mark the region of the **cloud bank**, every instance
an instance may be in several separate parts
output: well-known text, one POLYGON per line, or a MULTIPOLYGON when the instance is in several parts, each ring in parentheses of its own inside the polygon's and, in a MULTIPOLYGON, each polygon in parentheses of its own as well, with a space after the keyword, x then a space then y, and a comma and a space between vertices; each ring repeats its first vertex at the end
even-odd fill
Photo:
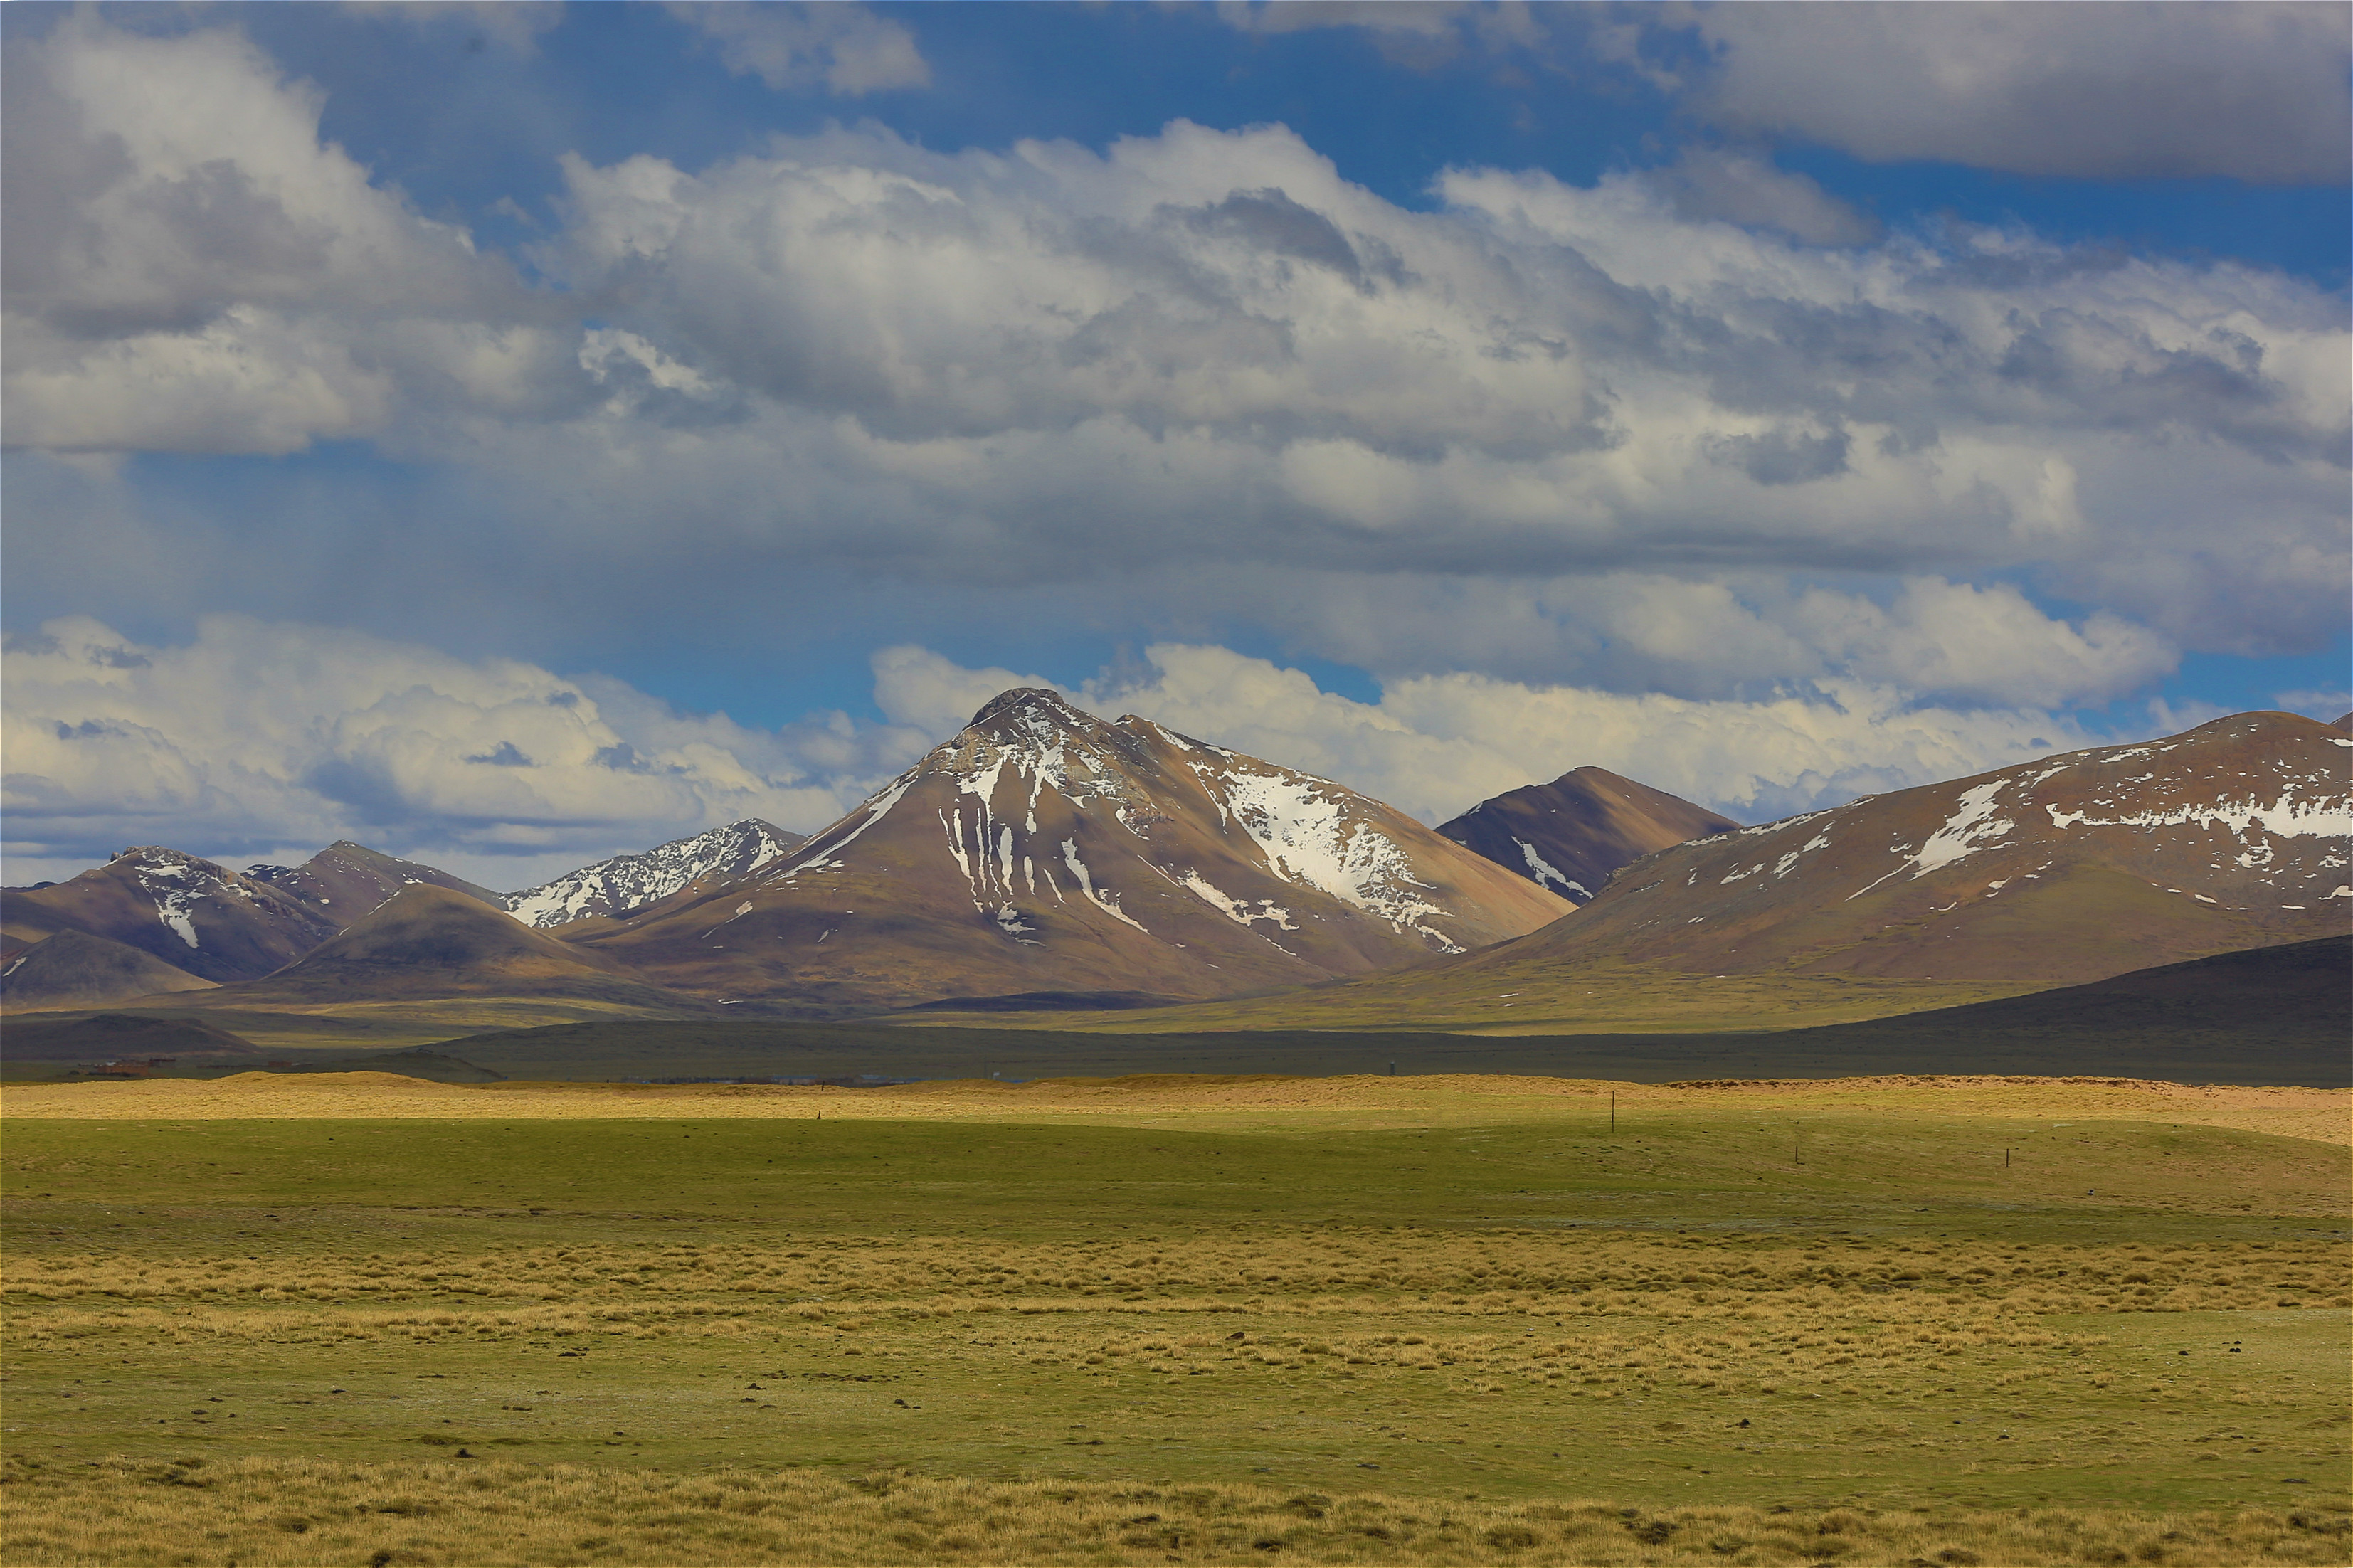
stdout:
MULTIPOLYGON (((439 864, 492 886, 523 886, 588 861, 751 815, 807 831, 832 821, 1008 686, 1057 683, 1008 668, 970 668, 913 644, 881 649, 872 659, 880 724, 828 712, 776 731, 678 710, 609 677, 564 677, 517 660, 461 660, 433 649, 324 628, 217 616, 184 647, 142 647, 88 617, 58 619, 5 649, 4 802, 12 881, 68 876, 130 843, 161 842, 228 862, 297 858, 344 837, 439 864)), ((1138 667, 1065 687, 1076 702, 1110 717, 1134 710, 1186 732, 1335 779, 1436 823, 1492 795, 1592 763, 1752 818, 1986 768, 2094 739, 2067 721, 2031 710, 1934 708, 1859 681, 1752 701, 1703 701, 1452 674, 1395 682, 1372 704, 1324 692, 1303 672, 1214 646, 1152 645, 1138 667)))
MULTIPOLYGON (((1537 173, 1456 170, 1420 212, 1374 196, 1282 127, 1223 133, 1180 122, 1097 152, 1059 142, 940 154, 869 127, 795 139, 695 172, 650 157, 566 163, 564 222, 533 257, 534 279, 413 209, 318 135, 318 102, 232 33, 147 38, 81 15, 10 54, 10 94, 30 132, 11 136, 7 405, 11 439, 51 453, 279 453, 357 437, 404 462, 460 476, 465 514, 419 521, 419 548, 462 569, 491 552, 564 560, 581 615, 643 613, 649 595, 762 594, 812 578, 1088 591, 1138 603, 1156 574, 1287 578, 1260 623, 1304 649, 1364 580, 1510 598, 1534 626, 1577 597, 1568 583, 1666 578, 1735 591, 1741 575, 1860 585, 1887 604, 1915 577, 2071 600, 2114 666, 2160 669, 2159 644, 2253 652, 2311 646, 2342 626, 2348 422, 2344 301, 2275 273, 2056 247, 2021 232, 1962 228, 1883 236, 1796 178, 1730 152, 1578 188, 1537 173)), ((19 560, 69 551, 77 518, 19 507, 19 560)), ((1451 658, 1440 647, 1371 665, 1384 674, 1440 673, 1451 658)), ((2045 700, 2051 679, 2033 673, 1985 700, 2045 700)), ((1915 659, 1929 674, 1978 658, 1952 646, 1915 659)), ((1761 26, 1752 9, 1702 13, 1706 27, 1761 26)), ((1601 657, 1560 676, 1616 679, 1601 657)))

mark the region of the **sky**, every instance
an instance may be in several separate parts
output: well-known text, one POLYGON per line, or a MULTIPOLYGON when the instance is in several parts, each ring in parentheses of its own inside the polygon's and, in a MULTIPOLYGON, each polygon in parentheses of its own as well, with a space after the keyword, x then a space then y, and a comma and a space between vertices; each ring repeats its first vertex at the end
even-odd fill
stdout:
POLYGON ((240 867, 352 838, 505 889, 749 815, 811 832, 852 806, 1008 685, 1032 684, 1334 778, 1435 823, 1503 791, 1593 763, 1752 821, 2264 707, 2332 719, 2351 708, 2352 11, 2340 5, 546 4, 80 5, 0 6, 1 655, 6 881, 63 879, 132 844, 165 844, 240 867))

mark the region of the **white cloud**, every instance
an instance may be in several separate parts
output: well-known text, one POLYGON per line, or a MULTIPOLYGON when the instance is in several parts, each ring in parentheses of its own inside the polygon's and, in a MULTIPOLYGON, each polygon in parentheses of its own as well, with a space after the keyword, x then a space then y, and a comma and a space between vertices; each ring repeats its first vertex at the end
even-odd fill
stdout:
POLYGON ((1855 245, 1880 237, 1880 226, 1827 193, 1810 177, 1778 170, 1767 160, 1750 153, 1694 147, 1686 150, 1675 164, 1648 173, 1641 177, 1667 195, 1678 216, 1696 221, 1721 220, 1747 226, 1777 229, 1804 242, 1827 245, 1855 245))
POLYGON ((688 715, 607 677, 566 678, 503 658, 474 661, 344 631, 216 616, 185 647, 142 647, 88 617, 59 618, 8 647, 5 667, 5 806, 12 863, 84 865, 127 843, 159 841, 232 862, 283 853, 300 856, 340 837, 423 857, 500 887, 752 815, 804 831, 825 825, 922 749, 924 736, 904 726, 860 726, 831 714, 776 733, 745 728, 721 715, 688 715))
POLYGON ((476 254, 464 232, 422 218, 317 132, 322 101, 233 31, 154 38, 116 29, 87 10, 63 18, 46 37, 7 42, 6 419, 10 444, 69 451, 293 452, 313 441, 381 432, 407 390, 448 407, 518 407, 512 386, 482 386, 484 342, 534 362, 533 381, 562 362, 508 267, 476 254))
MULTIPOLYGON (((1362 27, 1398 63, 1420 68, 1477 47, 1497 60, 1577 78, 1599 64, 1662 92, 1686 111, 1739 133, 1826 144, 1871 161, 1937 160, 2031 174, 2106 178, 2221 176, 2260 182, 2334 183, 2346 179, 2353 137, 2353 24, 2345 6, 2284 0, 2196 5, 2162 0, 1992 5, 1968 0, 1783 0, 1779 3, 1559 6, 1328 3, 1251 4, 1223 0, 1215 14, 1250 33, 1362 27)), ((1711 215, 1746 223, 1773 221, 1721 210, 1711 215)))
POLYGON ((2273 700, 2280 710, 2300 713, 2331 723, 2353 710, 2353 689, 2285 690, 2275 693, 2273 700))
MULTIPOLYGON (((775 732, 685 712, 607 676, 568 678, 512 659, 472 660, 345 631, 215 616, 183 647, 142 647, 89 617, 58 618, 6 648, 2 727, 11 879, 66 876, 129 843, 160 842, 231 862, 301 857, 340 837, 422 858, 493 886, 524 886, 592 859, 754 815, 804 831, 829 823, 1008 687, 1059 684, 1007 668, 968 668, 920 646, 886 647, 872 657, 881 724, 823 713, 775 732)), ((1454 673, 1388 681, 1377 704, 1323 692, 1304 672, 1212 645, 1155 644, 1139 663, 1061 689, 1105 717, 1136 711, 1183 731, 1338 780, 1435 823, 1502 791, 1595 763, 1752 819, 1981 769, 2095 739, 2073 721, 2024 708, 1964 710, 1919 700, 1894 686, 1842 678, 1746 699, 1697 700, 1454 673)))
POLYGON ((1875 161, 1936 159, 2027 174, 2102 177, 2232 177, 2254 181, 2331 183, 2346 179, 2353 125, 2348 86, 2353 65, 2353 14, 2341 5, 2234 3, 2227 4, 1981 5, 1927 0, 1924 3, 1715 5, 1685 13, 1718 58, 1715 74, 1702 77, 1694 107, 1725 126, 1817 142, 1875 161))
POLYGON ((1184 732, 1335 779, 1436 824, 1492 795, 1584 765, 1598 765, 1753 821, 1877 792, 1972 773, 2050 751, 2100 742, 2071 720, 2026 709, 1962 710, 1916 703, 1894 689, 1844 681, 1817 694, 1712 701, 1514 682, 1461 673, 1388 683, 1377 705, 1319 690, 1308 675, 1221 647, 1157 644, 1146 649, 1149 675, 1083 685, 1073 696, 1098 712, 1134 711, 1184 732))
POLYGON ((716 42, 723 61, 734 75, 756 75, 769 89, 784 91, 822 85, 838 96, 860 96, 874 91, 927 86, 932 78, 911 33, 902 24, 881 17, 851 0, 825 0, 806 4, 772 0, 754 5, 734 0, 669 0, 669 12, 716 42))
MULTIPOLYGON (((1847 679, 1998 705, 2110 697, 2168 666, 2176 646, 2278 651, 2334 634, 2347 571, 2348 325, 2342 300, 2274 273, 2078 252, 2009 230, 1896 235, 1861 246, 1801 181, 1729 152, 1581 189, 1536 174, 1456 170, 1426 212, 1382 200, 1279 126, 1224 134, 1181 122, 1098 152, 1058 142, 943 155, 869 128, 788 139, 693 173, 650 157, 569 165, 563 225, 535 258, 556 282, 533 290, 318 140, 319 102, 232 33, 137 37, 81 14, 9 52, 9 437, 56 451, 280 451, 354 436, 447 484, 448 514, 403 504, 396 576, 426 569, 461 586, 408 593, 402 614, 467 615, 517 559, 560 563, 567 617, 752 608, 837 587, 1062 597, 1064 616, 1120 626, 1168 580, 1198 584, 1293 647, 1338 647, 1384 676, 1464 668, 1714 698, 1742 680, 1847 679), (2071 626, 2052 620, 2005 583, 2086 606, 2071 626), (1476 604, 1497 614, 1447 629, 1437 610, 1476 604), (1795 607, 1820 583, 1840 597, 1810 619, 1795 607)), ((344 559, 287 517, 281 551, 241 558, 251 604, 298 602, 344 559)), ((16 506, 16 563, 84 559, 74 517, 16 506)), ((153 562, 200 555, 176 519, 121 568, 186 590, 153 562)))
MULTIPOLYGON (((628 327, 670 360, 749 398, 737 423, 677 430, 677 415, 512 432, 518 471, 710 496, 733 518, 779 460, 815 483, 753 504, 803 545, 857 553, 900 525, 933 542, 925 560, 944 571, 1077 575, 1163 563, 1207 549, 1342 569, 1546 572, 1707 563, 1951 572, 2042 563, 2095 605, 2108 578, 2145 617, 2185 599, 2133 588, 2140 565, 2211 538, 2221 495, 2263 489, 2268 505, 2231 521, 2342 553, 2345 388, 2322 367, 2348 345, 2340 305, 2275 275, 2080 256, 2005 232, 1830 252, 1681 215, 1646 178, 1579 190, 1540 175, 1464 171, 1444 181, 1445 211, 1411 214, 1349 184, 1288 132, 1218 133, 1182 124, 1098 154, 1060 143, 944 157, 870 132, 835 132, 691 176, 652 159, 570 171, 575 220, 565 261, 580 289, 628 280, 641 306, 628 327)), ((2266 569, 2222 565, 2218 597, 2266 569)), ((2335 595, 2314 593, 2295 616, 2335 617, 2335 595)), ((2265 582, 2263 620, 2276 626, 2280 598, 2265 582)))

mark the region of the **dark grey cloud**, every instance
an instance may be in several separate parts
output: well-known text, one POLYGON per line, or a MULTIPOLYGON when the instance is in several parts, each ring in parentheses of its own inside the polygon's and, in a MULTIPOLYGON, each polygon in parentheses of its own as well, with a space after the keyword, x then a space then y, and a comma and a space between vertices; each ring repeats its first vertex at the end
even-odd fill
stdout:
POLYGON ((1714 69, 1684 78, 1691 108, 1727 129, 1831 145, 1870 161, 1938 160, 2032 174, 2112 178, 2222 176, 2267 183, 2341 183, 2353 168, 2353 106, 2348 106, 2348 70, 2353 70, 2353 9, 2330 4, 2019 3, 1990 5, 1939 0, 1854 4, 1794 0, 1774 5, 1706 5, 1687 14, 1715 54, 1714 69))

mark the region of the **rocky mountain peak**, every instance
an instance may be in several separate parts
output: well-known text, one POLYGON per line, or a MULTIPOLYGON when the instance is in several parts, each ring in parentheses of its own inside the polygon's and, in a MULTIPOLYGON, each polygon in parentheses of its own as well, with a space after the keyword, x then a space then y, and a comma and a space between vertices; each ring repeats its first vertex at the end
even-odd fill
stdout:
POLYGON ((544 929, 587 918, 617 916, 660 900, 699 883, 748 875, 782 858, 804 838, 759 818, 750 818, 661 845, 651 850, 603 859, 542 886, 506 895, 499 904, 524 924, 544 929))
POLYGON ((1093 729, 1099 721, 1069 704, 1059 692, 1048 688, 1014 688, 994 696, 976 712, 966 728, 1002 731, 1009 729, 1040 738, 1060 731, 1093 729))

